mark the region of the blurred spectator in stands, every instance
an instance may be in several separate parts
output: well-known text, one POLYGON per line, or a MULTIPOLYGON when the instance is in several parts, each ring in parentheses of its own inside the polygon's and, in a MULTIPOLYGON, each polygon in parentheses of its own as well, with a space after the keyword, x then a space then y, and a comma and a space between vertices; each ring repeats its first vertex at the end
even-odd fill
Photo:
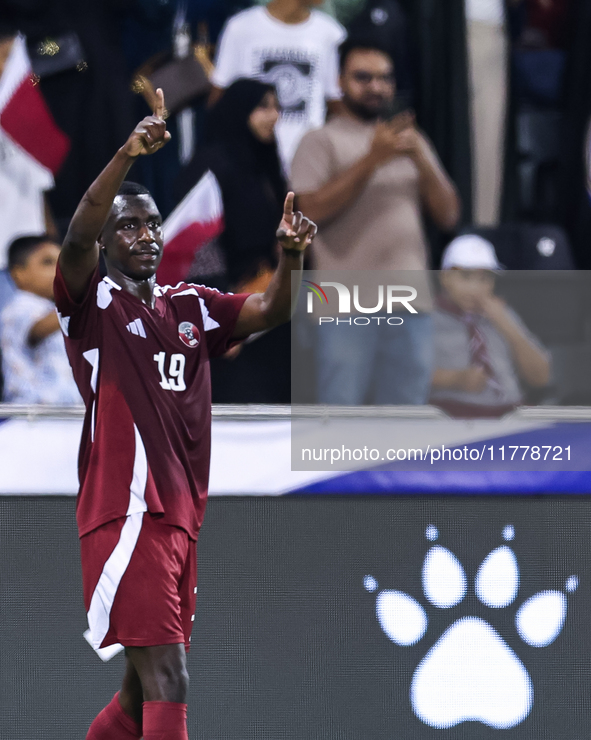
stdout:
MULTIPOLYGON (((467 49, 465 0, 333 0, 339 19, 343 19, 351 37, 358 38, 370 35, 378 47, 388 51, 394 62, 398 97, 401 92, 409 97, 419 125, 429 138, 461 196, 463 221, 469 224, 472 220, 472 187, 467 49), (340 9, 342 2, 347 4, 347 15, 342 14, 340 9), (353 17, 352 9, 354 5, 359 15, 353 17)), ((438 263, 440 255, 449 239, 445 239, 426 220, 426 228, 434 258, 438 263)))
POLYGON ((440 277, 442 291, 434 315, 435 366, 431 402, 454 416, 464 418, 499 417, 524 402, 521 383, 538 388, 547 386, 550 376, 549 355, 514 312, 494 293, 496 272, 501 269, 492 244, 481 237, 474 235, 464 235, 453 240, 443 253, 440 277))
POLYGON ((509 0, 512 35, 515 42, 522 47, 539 48, 566 48, 568 41, 568 30, 569 14, 572 4, 572 0, 509 0))
POLYGON ((66 405, 81 403, 81 398, 75 385, 65 349, 58 318, 53 302, 53 283, 60 247, 47 235, 22 237, 14 241, 9 248, 8 257, 10 273, 18 289, 10 303, 5 307, 0 316, 0 336, 4 381, 4 398, 6 402, 28 404, 40 403, 66 405))
MULTIPOLYGON (((366 39, 372 38, 379 48, 386 50, 393 60, 396 75, 397 95, 404 95, 410 100, 414 102, 414 89, 416 72, 417 50, 412 40, 413 36, 410 26, 408 16, 399 0, 368 0, 362 8, 356 7, 356 12, 354 16, 346 25, 349 35, 358 38, 362 36, 366 39)), ((340 1, 337 8, 343 12, 340 1)), ((360 2, 356 1, 354 5, 359 6, 360 2)))
POLYGON ((272 0, 266 7, 257 6, 243 11, 229 19, 219 39, 214 72, 211 79, 214 86, 211 103, 218 99, 222 90, 239 77, 256 77, 275 85, 281 108, 281 117, 277 127, 277 139, 282 159, 287 172, 298 143, 305 132, 324 123, 327 103, 334 108, 340 96, 337 80, 338 74, 337 48, 345 36, 345 30, 335 19, 313 8, 321 4, 321 0, 272 0))
POLYGON ((57 236, 44 196, 54 185, 53 176, 61 165, 67 153, 69 144, 67 138, 57 127, 38 89, 31 77, 31 68, 24 38, 20 35, 10 35, 2 37, 2 28, 0 24, 0 311, 13 294, 14 287, 6 271, 8 245, 18 236, 33 231, 53 231, 53 236, 57 236))
MULTIPOLYGON (((429 260, 421 213, 423 207, 441 229, 450 230, 458 223, 460 206, 456 190, 427 139, 415 126, 413 115, 408 110, 385 120, 394 105, 396 88, 393 64, 389 54, 370 43, 350 39, 340 47, 341 81, 344 111, 318 130, 310 132, 303 138, 292 164, 292 183, 298 198, 298 207, 320 226, 312 256, 313 268, 321 270, 426 270, 429 260)), ((429 390, 431 371, 430 317, 424 313, 408 317, 395 333, 389 332, 395 344, 377 340, 377 334, 382 329, 377 322, 356 335, 368 347, 357 346, 353 353, 346 326, 328 326, 318 347, 318 395, 320 403, 355 404, 367 402, 369 387, 374 387, 373 400, 378 403, 424 403, 429 390), (381 373, 378 354, 388 358, 381 373), (397 367, 404 377, 397 377, 397 367)))
POLYGON ((567 51, 569 40, 568 27, 570 18, 571 0, 511 0, 509 4, 509 16, 513 50, 513 81, 518 101, 536 106, 559 106, 563 104, 564 81, 567 59, 567 51))
POLYGON ((505 20, 504 0, 466 0, 466 12, 470 86, 472 162, 473 223, 483 226, 494 226, 499 224, 503 171, 508 78, 508 36, 505 20))
MULTIPOLYGON (((215 177, 222 196, 224 226, 220 237, 197 253, 190 279, 224 290, 253 292, 265 291, 277 262, 276 227, 282 213, 287 188, 280 163, 274 130, 279 116, 279 106, 274 86, 254 79, 239 79, 232 83, 208 114, 206 122, 206 145, 198 151, 180 178, 181 195, 186 194, 209 170, 215 177)), ((290 330, 287 324, 242 347, 238 357, 231 361, 224 359, 212 362, 212 384, 214 401, 230 403, 247 402, 263 402, 290 403, 290 330)))

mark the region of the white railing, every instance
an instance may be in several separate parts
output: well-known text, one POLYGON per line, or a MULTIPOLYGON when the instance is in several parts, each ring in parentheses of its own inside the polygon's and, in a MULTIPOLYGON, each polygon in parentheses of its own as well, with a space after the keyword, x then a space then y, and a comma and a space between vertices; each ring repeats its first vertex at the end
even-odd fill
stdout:
MULTIPOLYGON (((287 420, 295 418, 320 419, 324 418, 363 419, 424 419, 443 420, 449 418, 441 409, 433 406, 368 406, 280 405, 250 404, 232 405, 213 404, 212 415, 215 420, 243 421, 270 420, 287 420)), ((523 406, 508 414, 504 418, 553 422, 586 422, 591 421, 591 406, 523 406)), ((0 419, 14 418, 37 419, 43 418, 58 419, 81 419, 85 414, 84 406, 27 405, 0 403, 0 419)))

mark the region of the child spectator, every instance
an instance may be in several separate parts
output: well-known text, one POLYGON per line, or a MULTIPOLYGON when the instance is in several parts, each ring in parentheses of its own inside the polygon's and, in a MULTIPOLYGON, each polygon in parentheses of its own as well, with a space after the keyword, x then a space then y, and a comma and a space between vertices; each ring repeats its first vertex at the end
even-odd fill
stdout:
POLYGON ((464 418, 499 417, 523 403, 521 381, 532 387, 543 387, 548 384, 550 373, 549 355, 514 312, 494 292, 496 272, 501 269, 492 244, 477 235, 466 235, 454 239, 444 251, 440 279, 442 290, 437 309, 433 314, 434 322, 435 368, 432 383, 431 403, 440 407, 453 416, 464 418))
POLYGON ((277 128, 277 139, 282 159, 287 171, 299 143, 306 131, 324 125, 326 106, 339 100, 337 48, 346 35, 345 29, 327 14, 314 9, 322 0, 272 0, 266 7, 256 6, 242 11, 229 19, 220 37, 214 72, 211 79, 214 86, 211 102, 215 102, 226 87, 239 77, 254 77, 275 85, 281 109, 281 115, 277 128))
POLYGON ((4 380, 4 398, 6 402, 26 404, 42 403, 61 405, 81 404, 81 399, 75 384, 67 357, 53 300, 53 284, 60 247, 47 235, 21 237, 11 244, 8 251, 8 266, 13 280, 18 289, 13 298, 0 315, 0 345, 2 352, 4 380))

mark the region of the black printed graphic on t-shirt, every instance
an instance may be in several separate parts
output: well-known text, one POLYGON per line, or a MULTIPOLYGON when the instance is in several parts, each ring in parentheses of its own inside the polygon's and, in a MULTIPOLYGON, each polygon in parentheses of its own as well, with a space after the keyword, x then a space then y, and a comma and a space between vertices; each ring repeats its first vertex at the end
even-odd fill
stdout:
POLYGON ((273 84, 276 88, 283 119, 300 120, 306 118, 309 113, 308 109, 315 77, 318 67, 318 60, 316 55, 303 52, 284 50, 263 50, 260 55, 260 75, 263 80, 273 84))

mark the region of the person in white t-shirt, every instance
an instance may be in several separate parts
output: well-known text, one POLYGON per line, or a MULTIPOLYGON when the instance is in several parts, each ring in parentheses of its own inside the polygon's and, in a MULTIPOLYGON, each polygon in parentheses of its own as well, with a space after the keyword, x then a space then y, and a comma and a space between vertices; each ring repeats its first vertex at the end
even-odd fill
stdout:
POLYGON ((211 79, 214 86, 210 102, 215 102, 232 82, 240 77, 256 77, 275 86, 281 108, 281 116, 276 128, 277 141, 284 166, 287 172, 301 138, 308 130, 322 126, 325 121, 327 106, 337 105, 341 95, 338 83, 338 47, 346 35, 345 29, 335 20, 325 13, 314 9, 322 0, 272 0, 266 7, 258 6, 242 11, 228 20, 219 40, 215 69, 211 79))

